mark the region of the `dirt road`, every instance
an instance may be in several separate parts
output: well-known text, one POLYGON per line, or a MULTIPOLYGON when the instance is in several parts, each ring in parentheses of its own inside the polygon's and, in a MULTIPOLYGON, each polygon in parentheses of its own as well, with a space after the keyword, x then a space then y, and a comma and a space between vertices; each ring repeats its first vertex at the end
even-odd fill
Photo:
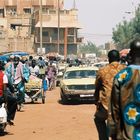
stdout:
POLYGON ((59 101, 60 97, 59 96, 59 88, 56 88, 56 89, 47 93, 46 103, 42 104, 38 102, 33 104, 25 104, 22 112, 17 112, 16 117, 14 122, 16 126, 7 126, 7 130, 8 134, 4 136, 0 137, 0 139, 5 140, 98 140, 97 136, 97 132, 95 126, 93 122, 93 114, 95 110, 95 106, 93 104, 89 104, 67 105, 62 105, 59 101))

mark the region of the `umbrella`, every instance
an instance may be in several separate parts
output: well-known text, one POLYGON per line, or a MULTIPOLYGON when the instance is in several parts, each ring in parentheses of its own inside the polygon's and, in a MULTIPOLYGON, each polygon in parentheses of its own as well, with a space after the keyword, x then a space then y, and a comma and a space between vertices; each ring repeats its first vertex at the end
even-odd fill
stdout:
POLYGON ((124 56, 125 56, 129 53, 130 49, 124 49, 119 52, 121 57, 124 56))

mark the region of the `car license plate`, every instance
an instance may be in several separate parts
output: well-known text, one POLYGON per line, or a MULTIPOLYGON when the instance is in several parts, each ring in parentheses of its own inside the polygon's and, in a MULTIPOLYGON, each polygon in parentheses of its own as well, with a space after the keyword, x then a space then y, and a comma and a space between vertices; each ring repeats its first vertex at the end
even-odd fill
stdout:
POLYGON ((85 94, 79 96, 82 97, 93 97, 92 93, 91 95, 85 94))

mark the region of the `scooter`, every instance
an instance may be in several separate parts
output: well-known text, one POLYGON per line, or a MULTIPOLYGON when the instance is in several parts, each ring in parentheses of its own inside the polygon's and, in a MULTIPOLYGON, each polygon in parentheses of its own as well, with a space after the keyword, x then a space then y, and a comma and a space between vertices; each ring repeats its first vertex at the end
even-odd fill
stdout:
POLYGON ((4 133, 5 127, 6 129, 7 121, 7 112, 5 107, 5 103, 2 103, 0 106, 0 134, 4 133))

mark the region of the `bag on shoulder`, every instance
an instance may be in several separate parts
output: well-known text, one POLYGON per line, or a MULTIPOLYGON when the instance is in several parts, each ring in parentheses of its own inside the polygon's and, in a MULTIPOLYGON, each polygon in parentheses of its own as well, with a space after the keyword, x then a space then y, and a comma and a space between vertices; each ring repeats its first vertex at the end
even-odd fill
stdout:
POLYGON ((100 102, 97 106, 97 109, 95 113, 95 117, 97 117, 101 119, 102 120, 107 120, 108 116, 108 112, 100 102))

